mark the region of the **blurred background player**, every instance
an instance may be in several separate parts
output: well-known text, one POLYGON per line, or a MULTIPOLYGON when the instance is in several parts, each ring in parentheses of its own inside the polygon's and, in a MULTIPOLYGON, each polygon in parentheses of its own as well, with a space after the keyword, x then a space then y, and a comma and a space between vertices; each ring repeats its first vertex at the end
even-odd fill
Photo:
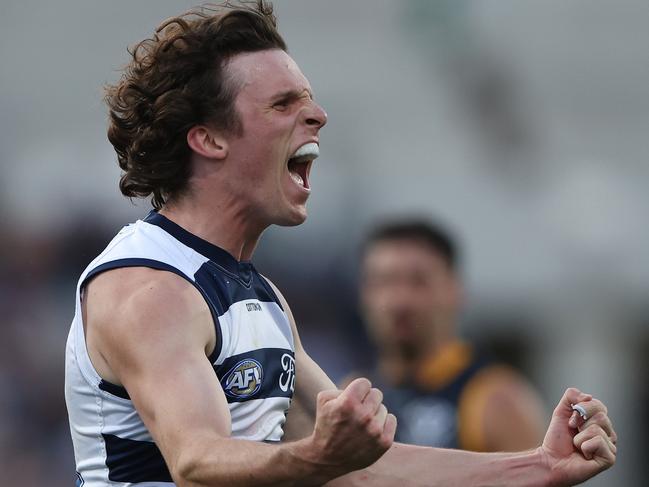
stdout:
POLYGON ((422 445, 484 451, 511 451, 535 447, 542 438, 546 418, 536 392, 526 380, 512 368, 492 361, 458 336, 458 322, 464 296, 458 264, 458 252, 456 243, 443 227, 421 220, 409 220, 378 225, 369 235, 363 245, 360 292, 361 306, 368 333, 376 346, 377 358, 373 379, 384 392, 386 405, 399 418, 397 436, 400 441, 422 445))

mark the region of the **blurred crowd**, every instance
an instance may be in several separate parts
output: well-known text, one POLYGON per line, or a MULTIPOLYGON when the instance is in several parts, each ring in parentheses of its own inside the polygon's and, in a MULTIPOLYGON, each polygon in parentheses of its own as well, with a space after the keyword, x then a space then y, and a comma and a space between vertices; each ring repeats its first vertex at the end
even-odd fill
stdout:
MULTIPOLYGON (((70 322, 74 312, 74 296, 77 278, 85 267, 103 248, 118 228, 106 222, 90 216, 61 226, 58 231, 45 234, 4 231, 0 243, 0 307, 2 352, 0 356, 0 477, 2 485, 21 485, 27 487, 68 487, 74 484, 74 461, 63 394, 64 349, 70 322)), ((372 367, 373 353, 358 315, 354 282, 347 273, 340 272, 334 264, 327 273, 309 274, 282 264, 273 255, 281 250, 264 251, 256 265, 280 286, 289 300, 299 321, 303 340, 308 350, 331 376, 338 381, 353 370, 366 370, 372 367)))
POLYGON ((0 308, 2 352, 0 356, 0 466, 2 485, 49 486, 69 486, 74 484, 74 461, 63 395, 64 348, 70 321, 73 315, 75 283, 79 273, 105 244, 110 231, 89 220, 72 222, 67 226, 61 226, 60 231, 43 234, 12 233, 11 228, 3 231, 0 243, 0 308))

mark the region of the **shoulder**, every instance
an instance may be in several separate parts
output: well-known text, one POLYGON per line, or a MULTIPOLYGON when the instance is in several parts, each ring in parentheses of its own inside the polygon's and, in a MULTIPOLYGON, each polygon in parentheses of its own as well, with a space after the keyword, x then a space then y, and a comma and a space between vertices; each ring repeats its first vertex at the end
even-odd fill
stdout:
POLYGON ((492 364, 480 369, 467 383, 460 398, 459 409, 460 430, 463 444, 477 450, 511 449, 516 447, 525 448, 535 445, 538 435, 542 433, 543 407, 537 392, 527 379, 512 367, 498 364, 492 364), (510 430, 511 423, 518 423, 519 439, 503 438, 503 432, 510 430))
POLYGON ((126 312, 138 315, 158 312, 191 311, 201 304, 207 306, 197 290, 185 279, 172 272, 146 267, 123 267, 104 272, 93 278, 86 286, 85 296, 97 307, 111 309, 115 312, 126 312))
POLYGON ((465 389, 465 394, 473 396, 475 398, 482 396, 487 403, 496 403, 498 404, 519 402, 523 399, 536 395, 536 392, 528 380, 522 374, 512 367, 501 364, 489 364, 480 369, 468 382, 465 389))
MULTIPOLYGON (((144 267, 128 267, 114 269, 100 274, 92 279, 87 285, 84 294, 88 326, 92 326, 94 332, 107 338, 136 340, 141 339, 150 340, 152 336, 158 336, 166 334, 182 334, 193 323, 211 322, 209 307, 195 287, 181 277, 173 273, 144 267)), ((209 334, 209 328, 198 325, 196 332, 209 334)))

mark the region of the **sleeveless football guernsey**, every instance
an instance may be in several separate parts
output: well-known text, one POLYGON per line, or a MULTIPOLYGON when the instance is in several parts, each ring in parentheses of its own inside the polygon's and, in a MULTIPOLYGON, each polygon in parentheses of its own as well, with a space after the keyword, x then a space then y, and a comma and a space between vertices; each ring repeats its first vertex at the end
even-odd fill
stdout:
POLYGON ((289 320, 279 300, 268 283, 249 262, 240 262, 224 250, 188 232, 154 210, 144 219, 123 228, 104 250, 84 271, 77 286, 76 310, 66 345, 65 392, 77 471, 77 486, 91 487, 110 486, 166 487, 174 485, 163 458, 133 405, 125 388, 103 380, 94 369, 87 352, 82 318, 81 305, 85 284, 96 275, 112 269, 127 267, 146 267, 174 273, 185 279, 201 293, 212 314, 217 340, 215 351, 205 359, 211 362, 215 371, 214 380, 219 382, 226 396, 231 416, 233 438, 272 442, 280 441, 294 387, 295 374, 294 343, 289 320))

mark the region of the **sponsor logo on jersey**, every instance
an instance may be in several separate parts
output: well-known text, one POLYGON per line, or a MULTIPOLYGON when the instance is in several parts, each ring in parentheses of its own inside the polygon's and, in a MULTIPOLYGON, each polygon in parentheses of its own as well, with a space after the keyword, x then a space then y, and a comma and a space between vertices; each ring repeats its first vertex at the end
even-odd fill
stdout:
POLYGON ((260 304, 258 303, 246 303, 247 312, 248 311, 262 311, 262 308, 260 304))
POLYGON ((280 376, 279 381, 279 386, 282 391, 286 392, 290 389, 291 392, 294 392, 295 374, 295 361, 294 357, 289 354, 284 353, 281 358, 281 364, 284 371, 280 376))
POLYGON ((225 375, 221 382, 225 393, 229 396, 235 398, 246 398, 252 396, 258 392, 262 385, 263 371, 262 365, 258 361, 248 358, 240 361, 225 375))

